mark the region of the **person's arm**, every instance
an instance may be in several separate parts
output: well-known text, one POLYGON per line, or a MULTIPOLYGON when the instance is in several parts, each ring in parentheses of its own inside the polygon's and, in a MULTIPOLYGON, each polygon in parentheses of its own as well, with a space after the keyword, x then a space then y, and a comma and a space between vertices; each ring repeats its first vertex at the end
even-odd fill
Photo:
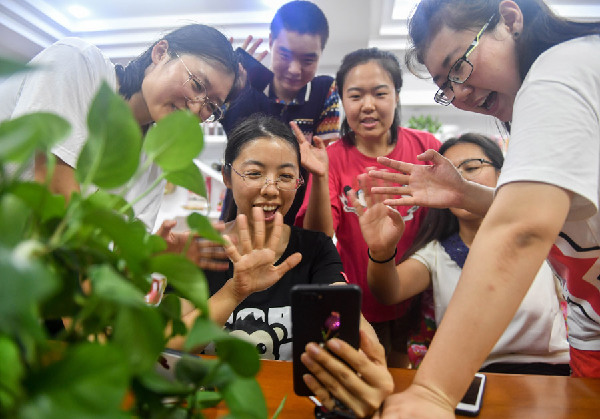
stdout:
MULTIPOLYGON (((49 186, 50 192, 64 196, 67 202, 69 201, 72 193, 80 191, 80 186, 75 177, 75 172, 74 168, 70 166, 58 157, 55 156, 56 163, 52 175, 49 186)), ((35 158, 34 165, 34 180, 39 183, 45 183, 47 175, 47 164, 45 155, 38 154, 35 158)))
POLYGON ((445 208, 452 207, 465 209, 473 213, 485 216, 494 198, 494 189, 464 179, 449 160, 433 150, 428 150, 416 158, 422 161, 431 161, 432 165, 418 165, 394 160, 384 157, 378 157, 378 162, 397 171, 393 172, 376 170, 370 170, 369 175, 374 178, 385 180, 402 186, 373 187, 371 191, 375 194, 404 195, 399 199, 386 199, 384 203, 391 206, 406 205, 411 206, 415 205, 438 208, 445 208))
POLYGON ((564 223, 570 207, 571 194, 557 187, 541 183, 521 182, 504 185, 499 191, 473 242, 457 288, 426 356, 415 377, 413 383, 406 392, 387 398, 383 417, 406 418, 416 418, 453 417, 453 411, 477 371, 511 320, 564 223))
POLYGON ((329 190, 329 172, 327 151, 323 142, 319 137, 313 137, 314 145, 312 145, 305 139, 304 135, 295 122, 290 122, 291 127, 299 143, 301 154, 301 165, 311 173, 311 184, 309 197, 305 215, 304 214, 303 228, 316 231, 321 231, 331 237, 334 235, 329 190))

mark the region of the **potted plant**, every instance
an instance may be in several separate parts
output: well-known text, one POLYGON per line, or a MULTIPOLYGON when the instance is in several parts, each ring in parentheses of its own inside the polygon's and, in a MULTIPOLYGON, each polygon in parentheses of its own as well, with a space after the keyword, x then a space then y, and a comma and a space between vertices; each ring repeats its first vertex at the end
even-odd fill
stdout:
MULTIPOLYGON (((210 320, 207 305, 208 291, 203 273, 182 255, 165 253, 164 239, 148 233, 142 223, 134 218, 131 206, 119 193, 108 192, 117 188, 124 190, 143 168, 139 168, 140 152, 147 154, 146 164, 156 162, 162 169, 167 180, 205 196, 204 179, 193 161, 203 147, 202 130, 195 116, 182 111, 171 114, 151 127, 144 137, 125 102, 105 85, 99 89, 88 115, 89 137, 78 159, 76 174, 84 192, 93 184, 100 188, 94 193, 73 194, 67 204, 63 197, 50 193, 46 184, 23 181, 20 176, 35 153, 44 153, 48 159, 49 173, 53 169, 51 147, 67 134, 70 125, 58 115, 35 113, 0 123, 0 417, 35 418, 202 417, 201 410, 224 399, 233 417, 265 418, 267 413, 264 397, 254 377, 259 368, 258 353, 251 344, 230 336, 210 320), (213 341, 217 343, 218 357, 209 359, 186 355, 178 364, 175 381, 168 380, 155 373, 155 364, 169 337, 174 335, 186 335, 186 349, 213 341), (164 275, 173 290, 155 307, 144 300, 154 272, 164 275), (190 331, 181 321, 179 296, 189 299, 202 313, 190 331), (65 328, 52 337, 43 324, 50 319, 64 319, 65 328)), ((214 240, 223 240, 201 214, 192 214, 187 220, 192 231, 214 240)), ((0 76, 25 69, 23 65, 1 59, 0 76)))

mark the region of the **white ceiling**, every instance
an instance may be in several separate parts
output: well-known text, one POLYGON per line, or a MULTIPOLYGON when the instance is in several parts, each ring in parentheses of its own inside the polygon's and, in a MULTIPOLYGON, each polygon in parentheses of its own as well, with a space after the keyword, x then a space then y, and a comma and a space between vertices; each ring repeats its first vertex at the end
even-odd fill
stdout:
MULTIPOLYGON (((156 39, 173 28, 192 22, 208 24, 221 30, 225 35, 234 39, 234 46, 240 45, 249 33, 256 38, 268 39, 269 25, 275 11, 285 0, 79 0, 0 0, 0 55, 23 60, 27 60, 59 38, 73 36, 84 38, 101 48, 113 61, 125 63, 142 52, 156 39), (76 17, 67 10, 72 5, 82 5, 90 11, 88 17, 76 17)), ((326 14, 330 27, 330 38, 322 56, 319 73, 333 75, 345 54, 359 48, 374 46, 395 52, 401 59, 407 43, 406 19, 417 0, 313 0, 326 14)), ((432 101, 434 90, 432 83, 407 74, 401 96, 404 120, 409 115, 426 113, 436 115, 445 123, 462 125, 469 124, 476 126, 479 130, 498 133, 491 119, 472 119, 451 108, 443 108, 432 101)), ((600 0, 546 0, 560 15, 581 19, 600 19, 600 0)), ((268 56, 264 63, 271 62, 268 56)))

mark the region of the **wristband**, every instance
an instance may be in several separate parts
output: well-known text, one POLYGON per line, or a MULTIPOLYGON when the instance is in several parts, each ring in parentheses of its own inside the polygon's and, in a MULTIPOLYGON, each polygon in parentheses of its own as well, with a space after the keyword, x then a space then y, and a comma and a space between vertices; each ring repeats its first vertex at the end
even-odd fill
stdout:
POLYGON ((395 248, 394 254, 389 258, 385 260, 381 261, 380 260, 376 260, 373 258, 372 257, 370 253, 370 249, 367 250, 367 252, 369 259, 375 263, 381 264, 385 264, 386 263, 393 260, 396 257, 397 253, 397 248, 395 248))

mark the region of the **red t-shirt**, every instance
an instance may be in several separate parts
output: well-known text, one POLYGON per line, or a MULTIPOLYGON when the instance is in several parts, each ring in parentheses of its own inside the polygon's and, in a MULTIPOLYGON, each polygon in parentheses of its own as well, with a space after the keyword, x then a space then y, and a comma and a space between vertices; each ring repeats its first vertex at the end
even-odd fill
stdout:
MULTIPOLYGON (((387 168, 378 163, 375 158, 365 156, 354 146, 349 146, 339 139, 327 148, 329 160, 329 187, 334 230, 337 240, 337 248, 350 283, 358 284, 363 289, 362 313, 369 322, 380 322, 398 318, 405 313, 409 305, 409 300, 390 306, 379 303, 370 292, 367 282, 367 269, 368 263, 367 246, 362 236, 357 215, 346 194, 350 188, 356 190, 360 199, 362 192, 358 188, 357 176, 365 172, 366 167, 387 168)), ((417 164, 428 164, 417 160, 416 156, 429 149, 439 150, 440 142, 430 133, 399 127, 398 132, 398 140, 393 151, 385 157, 392 159, 417 164)), ((416 207, 397 207, 403 217, 406 225, 402 239, 398 242, 397 262, 412 243, 427 209, 416 207)), ((310 180, 303 204, 298 213, 295 225, 302 225, 308 203, 310 180)))

